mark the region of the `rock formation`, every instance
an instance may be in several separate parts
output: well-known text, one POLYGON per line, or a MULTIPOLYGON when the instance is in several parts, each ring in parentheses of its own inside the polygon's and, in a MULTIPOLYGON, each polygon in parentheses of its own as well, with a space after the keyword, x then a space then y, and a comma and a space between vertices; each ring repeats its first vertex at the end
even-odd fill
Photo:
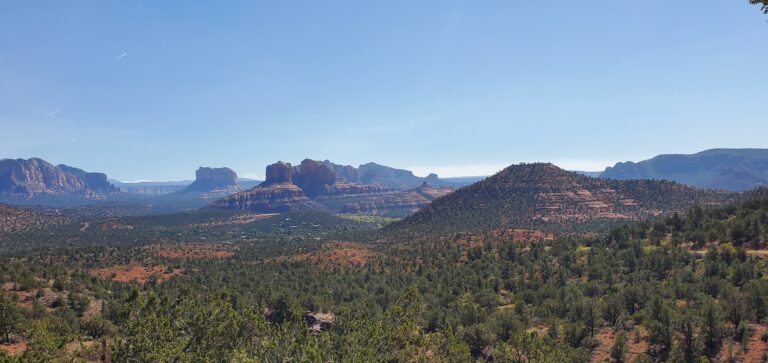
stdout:
POLYGON ((236 172, 229 168, 224 167, 220 168, 200 167, 196 172, 196 180, 186 188, 185 188, 183 192, 200 192, 204 193, 211 192, 236 192, 240 191, 238 178, 236 172))
POLYGON ((292 179, 293 183, 303 190, 306 195, 310 197, 315 197, 322 193, 326 185, 332 185, 337 181, 333 170, 327 165, 317 161, 306 159, 298 166, 293 167, 292 179))
POLYGON ((341 182, 350 183, 358 183, 360 182, 357 168, 349 165, 344 165, 334 164, 328 160, 323 161, 323 163, 331 168, 336 176, 336 180, 341 182))
MULTIPOLYGON (((433 188, 426 183, 424 178, 419 178, 407 171, 369 165, 365 168, 367 177, 372 180, 390 180, 387 176, 409 176, 417 179, 408 179, 407 183, 400 182, 394 183, 400 186, 419 180, 420 187, 403 191, 388 187, 380 183, 361 184, 358 170, 350 166, 337 165, 327 161, 318 161, 307 159, 295 167, 281 161, 266 167, 266 181, 254 188, 217 201, 210 207, 246 210, 268 213, 307 209, 320 209, 335 213, 360 213, 402 217, 409 215, 436 198, 451 192, 452 188, 433 188)), ((437 181, 437 175, 431 174, 427 179, 437 181)))
POLYGON ((295 210, 322 210, 323 207, 305 196, 301 189, 291 183, 279 183, 266 186, 258 186, 247 191, 242 192, 220 199, 212 204, 210 208, 225 209, 246 210, 261 213, 280 213, 295 210))
POLYGON ((371 194, 365 195, 352 199, 348 199, 348 203, 344 204, 340 206, 340 212, 343 213, 377 215, 396 217, 402 217, 407 216, 428 205, 434 200, 450 193, 455 189, 449 187, 433 188, 425 182, 420 187, 405 191, 390 191, 389 193, 371 194))
POLYGON ((120 193, 116 187, 107 181, 107 176, 102 173, 89 173, 82 170, 64 165, 55 166, 39 158, 32 158, 27 160, 21 159, 6 159, 0 160, 0 195, 16 198, 31 198, 37 196, 56 196, 79 197, 99 199, 107 195, 120 193))
POLYGON ((281 160, 276 163, 266 167, 266 180, 259 186, 268 186, 273 184, 288 183, 292 183, 292 169, 291 164, 283 163, 281 160))

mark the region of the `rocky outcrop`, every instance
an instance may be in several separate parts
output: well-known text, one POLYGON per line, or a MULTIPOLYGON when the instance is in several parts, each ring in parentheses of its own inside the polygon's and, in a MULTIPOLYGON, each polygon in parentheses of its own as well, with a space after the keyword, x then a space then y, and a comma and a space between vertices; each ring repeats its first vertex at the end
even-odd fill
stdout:
POLYGON ((285 163, 278 161, 277 163, 270 165, 266 167, 266 180, 259 186, 268 186, 273 184, 288 183, 292 183, 292 169, 291 164, 285 163))
POLYGON ((29 198, 37 196, 58 196, 79 197, 99 199, 111 194, 119 194, 119 190, 107 180, 107 176, 102 173, 91 173, 75 168, 64 165, 55 166, 39 158, 32 158, 27 160, 21 159, 6 159, 0 160, 0 194, 8 197, 29 198))
MULTIPOLYGON (((297 166, 281 162, 268 166, 266 172, 266 181, 257 187, 217 201, 210 207, 219 208, 247 210, 265 213, 285 212, 289 210, 320 209, 335 213, 360 213, 399 217, 407 216, 437 198, 451 192, 452 188, 434 188, 419 178, 420 187, 404 191, 388 187, 379 183, 367 184, 359 183, 358 170, 350 166, 341 166, 327 161, 323 162, 307 159, 297 166)), ((431 174, 428 179, 437 181, 437 175, 431 174)), ((399 175, 400 171, 395 171, 392 175, 399 175)))
POLYGON ((227 167, 220 168, 200 167, 196 172, 196 178, 194 182, 184 189, 184 193, 193 192, 199 192, 203 193, 214 192, 236 192, 240 191, 238 177, 235 171, 227 167))
POLYGON ((264 186, 258 186, 247 191, 241 192, 218 200, 209 206, 212 208, 223 209, 246 210, 261 213, 279 213, 297 210, 323 210, 322 206, 305 196, 301 189, 291 183, 281 183, 264 186))
POLYGON ((433 187, 425 181, 420 187, 413 189, 413 191, 426 199, 430 201, 444 196, 454 191, 454 189, 450 187, 445 187, 435 188, 433 187))
POLYGON ((298 166, 293 167, 292 172, 292 179, 293 183, 303 190, 306 195, 310 197, 314 197, 319 195, 324 191, 325 186, 335 184, 336 178, 333 169, 322 162, 306 159, 298 166))
POLYGON ((329 330, 333 325, 335 321, 335 315, 331 313, 311 312, 303 312, 302 317, 306 323, 309 327, 311 334, 315 335, 323 331, 329 330))
POLYGON ((344 165, 334 164, 328 160, 323 161, 323 163, 331 168, 336 176, 336 180, 340 182, 351 183, 358 183, 360 182, 357 168, 349 165, 344 165))
POLYGON ((343 213, 377 215, 393 217, 402 217, 407 216, 428 205, 434 200, 450 193, 454 190, 448 187, 434 188, 424 182, 419 188, 403 191, 389 191, 391 192, 375 195, 367 195, 356 198, 341 206, 339 212, 343 213))
POLYGON ((359 176, 359 182, 365 184, 379 184, 394 189, 407 190, 418 186, 425 180, 414 175, 411 171, 393 168, 373 163, 368 163, 359 166, 358 170, 359 176))

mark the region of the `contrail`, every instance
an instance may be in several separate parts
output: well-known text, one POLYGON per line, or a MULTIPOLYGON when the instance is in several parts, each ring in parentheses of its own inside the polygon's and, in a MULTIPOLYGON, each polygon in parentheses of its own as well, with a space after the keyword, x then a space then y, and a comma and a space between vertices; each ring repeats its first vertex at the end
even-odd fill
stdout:
POLYGON ((117 61, 121 59, 126 56, 127 56, 127 54, 129 53, 125 52, 120 55, 114 58, 114 61, 117 61))

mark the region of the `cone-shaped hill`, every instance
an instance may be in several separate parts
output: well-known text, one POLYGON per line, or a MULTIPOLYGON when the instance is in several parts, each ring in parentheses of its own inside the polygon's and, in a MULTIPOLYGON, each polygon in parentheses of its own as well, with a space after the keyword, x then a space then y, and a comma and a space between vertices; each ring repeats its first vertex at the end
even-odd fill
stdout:
POLYGON ((555 232, 577 232, 602 230, 619 223, 685 211, 695 204, 722 204, 736 199, 739 194, 698 189, 673 182, 656 180, 637 180, 623 181, 592 178, 563 170, 551 164, 536 163, 512 165, 497 174, 438 199, 412 216, 390 226, 394 229, 405 228, 420 232, 441 233, 464 231, 486 231, 499 228, 532 228, 555 232))

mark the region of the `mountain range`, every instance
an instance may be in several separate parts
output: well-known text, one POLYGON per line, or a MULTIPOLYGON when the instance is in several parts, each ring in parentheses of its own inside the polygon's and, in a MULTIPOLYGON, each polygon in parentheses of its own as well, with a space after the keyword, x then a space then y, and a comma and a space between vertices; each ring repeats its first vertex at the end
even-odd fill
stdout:
POLYGON ((425 179, 416 177, 410 172, 386 167, 375 164, 366 164, 357 169, 350 166, 341 166, 329 162, 306 159, 294 167, 290 163, 278 162, 266 167, 266 180, 256 187, 221 199, 212 204, 209 208, 244 210, 262 213, 277 213, 296 210, 318 210, 336 213, 352 213, 389 216, 407 216, 434 200, 451 192, 453 188, 445 186, 440 188, 431 187, 426 180, 440 181, 435 174, 425 179), (419 186, 403 190, 416 181, 420 182, 419 186))
POLYGON ((87 172, 80 169, 61 164, 57 166, 38 158, 29 159, 0 159, 0 200, 22 200, 35 198, 39 200, 62 198, 78 198, 86 200, 100 200, 121 194, 119 190, 107 180, 107 174, 87 172))
MULTIPOLYGON (((269 213, 290 210, 319 210, 332 212, 404 217, 429 204, 432 200, 448 194, 454 189, 480 181, 479 185, 487 185, 483 177, 441 178, 434 174, 423 177, 416 176, 410 171, 368 162, 357 167, 333 163, 329 160, 319 161, 307 159, 298 165, 277 162, 267 167, 267 180, 263 182, 239 178, 233 170, 225 167, 199 167, 194 181, 124 183, 108 179, 105 173, 89 172, 63 164, 55 165, 38 158, 0 160, 0 202, 12 204, 35 204, 62 207, 68 207, 108 202, 132 203, 155 213, 167 213, 204 207, 245 210, 269 213)), ((768 185, 768 149, 713 149, 690 155, 660 155, 651 159, 638 162, 620 162, 602 172, 576 172, 601 180, 668 180, 699 188, 729 191, 744 191, 768 185)))
POLYGON ((732 191, 744 191, 760 187, 768 186, 768 149, 712 149, 689 155, 681 154, 660 155, 648 160, 637 162, 624 162, 608 168, 598 176, 601 178, 623 180, 634 179, 659 179, 670 180, 696 187, 732 191))
MULTIPOLYGON (((471 177, 440 180, 434 173, 424 178, 416 176, 410 171, 371 163, 364 164, 357 168, 324 161, 306 160, 299 165, 287 167, 283 172, 290 178, 289 183, 275 182, 280 176, 271 175, 266 182, 238 178, 236 171, 225 167, 199 167, 194 181, 125 183, 109 179, 102 173, 91 173, 65 165, 56 166, 38 158, 27 159, 5 159, 0 162, 0 202, 24 205, 44 205, 58 207, 70 207, 109 202, 136 204, 136 210, 157 213, 169 213, 200 208, 213 203, 214 207, 223 205, 214 201, 236 193, 250 191, 246 209, 269 212, 299 209, 312 209, 345 213, 363 213, 394 216, 407 216, 437 197, 450 192, 451 188, 470 184, 479 178, 471 177), (259 193, 267 193, 258 202, 255 198, 259 193), (262 188, 251 191, 256 185, 262 188)), ((268 173, 279 166, 278 164, 268 167, 268 173)), ((118 209, 127 210, 122 203, 118 209)), ((237 210, 242 203, 234 203, 237 210)))

